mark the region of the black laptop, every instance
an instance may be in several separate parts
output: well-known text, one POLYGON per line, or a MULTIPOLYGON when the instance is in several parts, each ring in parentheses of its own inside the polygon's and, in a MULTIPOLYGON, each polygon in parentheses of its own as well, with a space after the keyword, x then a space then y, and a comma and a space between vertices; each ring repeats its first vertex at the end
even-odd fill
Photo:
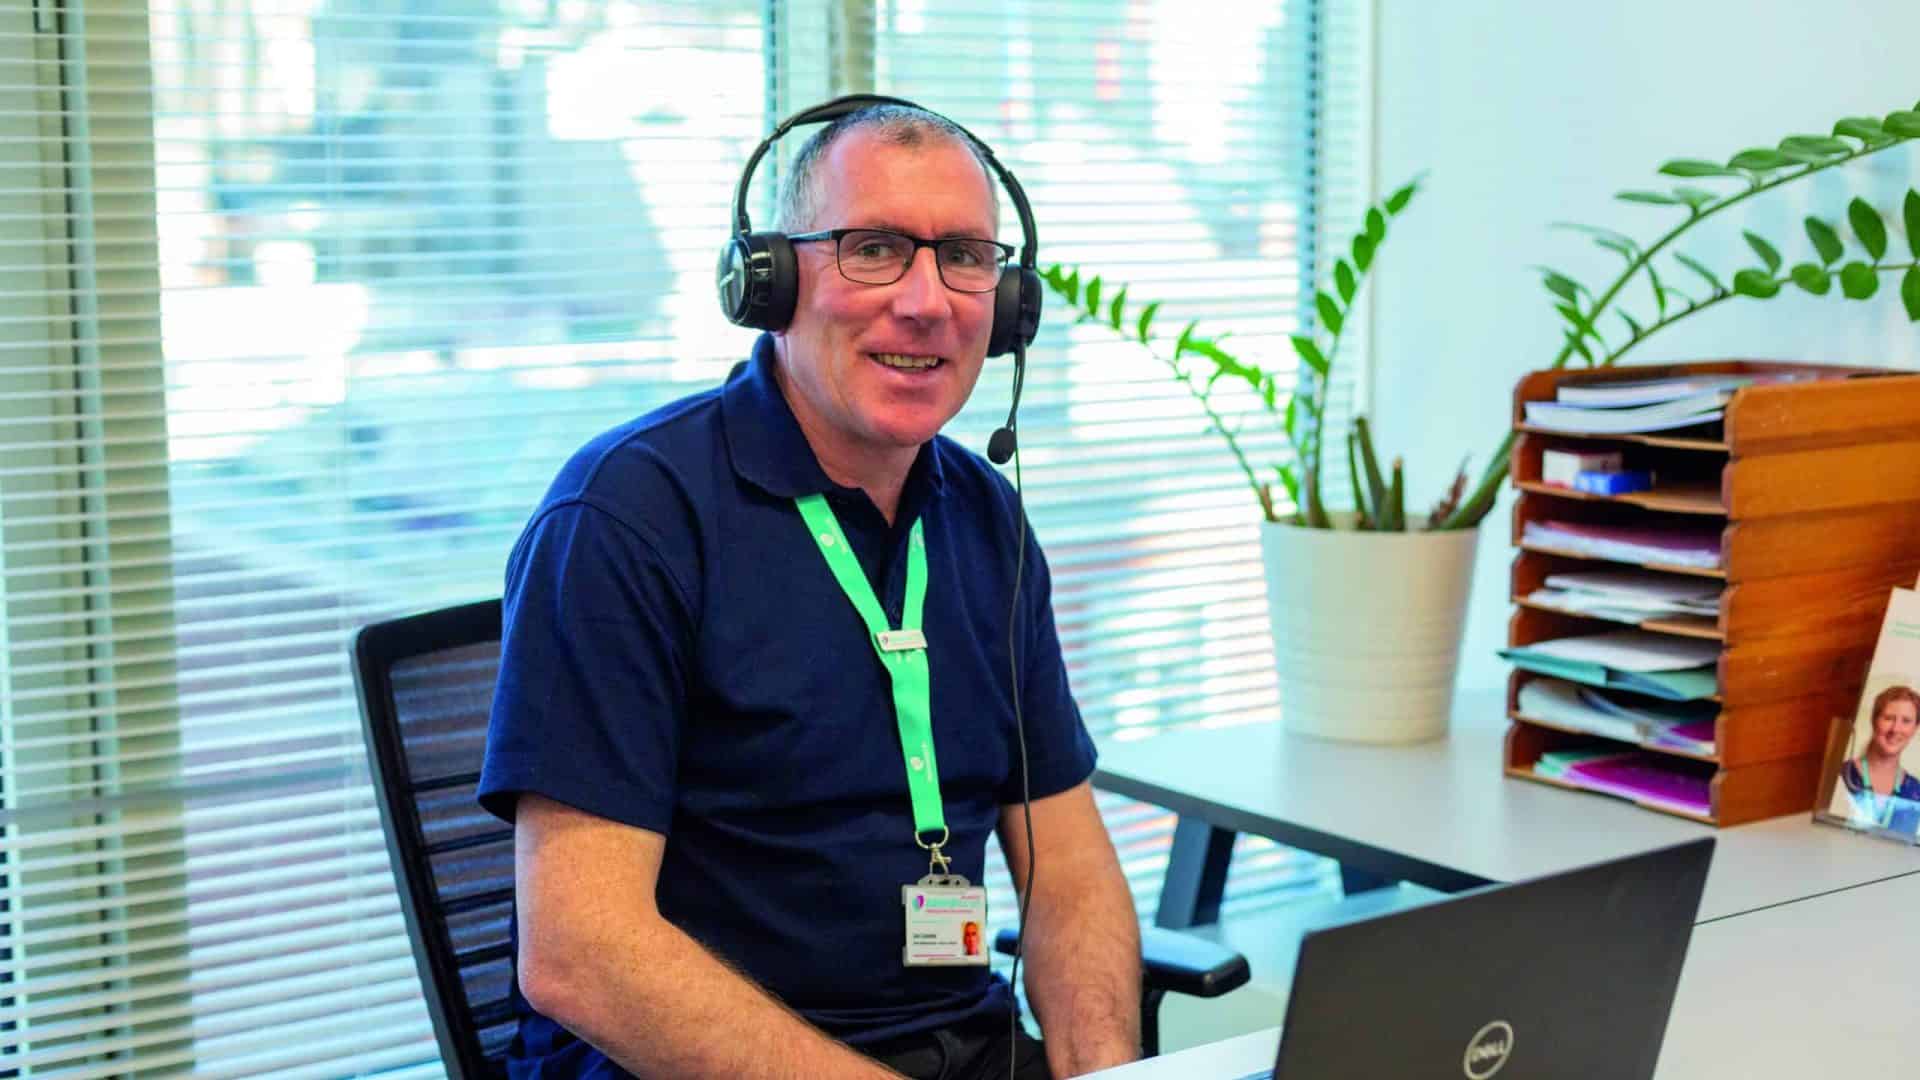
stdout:
POLYGON ((1642 1080, 1652 1078, 1707 874, 1714 840, 1708 838, 1525 882, 1487 887, 1414 909, 1310 932, 1302 940, 1273 1080, 1642 1080))

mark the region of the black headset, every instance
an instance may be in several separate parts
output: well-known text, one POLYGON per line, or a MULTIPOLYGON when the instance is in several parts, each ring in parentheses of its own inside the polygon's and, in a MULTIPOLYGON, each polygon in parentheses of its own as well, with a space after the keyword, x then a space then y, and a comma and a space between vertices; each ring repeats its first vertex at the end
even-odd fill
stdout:
MULTIPOLYGON (((735 325, 767 331, 783 331, 791 321, 799 291, 798 266, 791 243, 784 232, 753 232, 746 207, 750 180, 759 161, 777 140, 798 125, 833 121, 873 105, 895 105, 931 113, 912 101, 879 95, 857 94, 839 97, 804 110, 781 122, 756 148, 746 162, 734 196, 733 234, 720 254, 716 270, 717 294, 724 316, 735 325)), ((993 320, 986 355, 1014 354, 1015 370, 1012 403, 1006 425, 992 434, 987 455, 999 465, 1010 458, 1014 448, 1015 415, 1024 377, 1025 350, 1037 334, 1044 290, 1037 269, 1037 230, 1024 192, 1014 175, 998 161, 991 148, 960 125, 953 124, 977 150, 1004 187, 1020 221, 1024 241, 1015 267, 1003 275, 995 291, 993 320)))

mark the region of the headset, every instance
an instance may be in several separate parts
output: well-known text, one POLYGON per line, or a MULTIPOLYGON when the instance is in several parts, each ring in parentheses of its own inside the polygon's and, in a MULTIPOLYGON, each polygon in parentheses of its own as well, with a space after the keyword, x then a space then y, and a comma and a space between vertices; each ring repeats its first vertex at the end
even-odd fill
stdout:
MULTIPOLYGON (((784 232, 753 232, 746 207, 749 185, 755 168, 774 143, 797 125, 831 122, 873 105, 893 105, 933 113, 911 101, 882 95, 856 94, 838 97, 794 114, 775 127, 748 158, 735 191, 733 206, 733 234, 722 249, 716 269, 716 288, 723 315, 735 325, 766 331, 783 331, 791 321, 799 293, 799 270, 792 245, 784 232)), ((1016 363, 1008 421, 989 438, 988 456, 996 464, 1005 464, 1016 449, 1016 415, 1024 377, 1026 348, 1037 334, 1044 290, 1037 269, 1037 229, 1021 184, 985 143, 959 124, 954 124, 983 158, 1006 191, 1020 222, 1024 241, 1016 265, 1003 274, 994 294, 994 311, 987 352, 990 357, 1012 353, 1016 363)))

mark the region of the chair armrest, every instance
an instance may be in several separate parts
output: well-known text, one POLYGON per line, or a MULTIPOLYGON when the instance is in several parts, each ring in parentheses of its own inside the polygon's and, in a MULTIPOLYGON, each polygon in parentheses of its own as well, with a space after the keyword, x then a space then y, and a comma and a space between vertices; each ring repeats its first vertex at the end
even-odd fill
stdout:
MULTIPOLYGON (((1231 948, 1191 935, 1156 927, 1143 927, 1141 931, 1143 987, 1146 991, 1177 992, 1203 998, 1217 997, 1245 984, 1250 976, 1250 968, 1244 956, 1231 948)), ((1018 951, 1018 934, 1015 928, 1002 928, 996 936, 995 947, 1002 954, 1015 955, 1018 951)))

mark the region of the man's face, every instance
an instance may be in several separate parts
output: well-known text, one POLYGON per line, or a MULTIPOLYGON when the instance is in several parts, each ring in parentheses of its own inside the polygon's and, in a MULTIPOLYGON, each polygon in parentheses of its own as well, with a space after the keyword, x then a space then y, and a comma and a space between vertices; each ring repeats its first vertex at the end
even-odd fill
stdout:
MULTIPOLYGON (((874 286, 848 281, 838 270, 832 241, 796 244, 800 283, 794 318, 778 341, 788 398, 817 453, 839 460, 918 447, 938 432, 967 401, 983 365, 993 314, 993 294, 951 291, 938 276, 933 249, 919 249, 904 278, 890 285, 874 286)), ((837 140, 817 167, 818 215, 808 228, 880 227, 930 239, 958 236, 993 239, 996 225, 991 190, 983 169, 963 145, 933 137, 912 148, 885 144, 866 131, 855 131, 837 140)))
POLYGON ((1911 700, 1900 699, 1889 702, 1875 718, 1873 743, 1876 749, 1882 756, 1897 756, 1902 753, 1915 734, 1916 727, 1920 722, 1920 711, 1911 700))
POLYGON ((969 954, 978 953, 980 932, 976 925, 969 923, 963 929, 964 951, 969 954))

